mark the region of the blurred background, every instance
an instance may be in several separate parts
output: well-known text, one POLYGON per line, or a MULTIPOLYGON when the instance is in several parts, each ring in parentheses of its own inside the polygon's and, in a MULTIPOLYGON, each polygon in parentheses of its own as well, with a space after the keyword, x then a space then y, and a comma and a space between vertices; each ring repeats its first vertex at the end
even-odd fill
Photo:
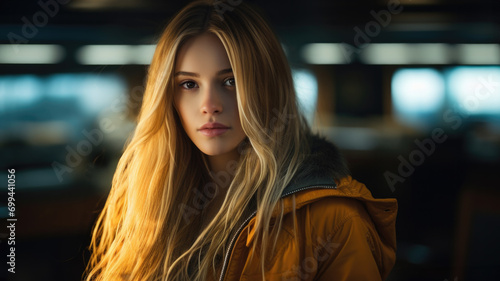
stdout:
MULTIPOLYGON (((454 0, 256 1, 245 0, 256 5, 269 20, 282 42, 292 67, 298 95, 311 126, 341 148, 350 165, 353 176, 370 188, 375 197, 394 197, 399 201, 397 228, 398 247, 397 262, 388 280, 500 280, 500 185, 500 2, 496 0, 454 0)), ((0 272, 0 279, 17 280, 80 280, 88 255, 87 249, 92 225, 109 191, 112 175, 126 139, 133 130, 135 117, 141 102, 146 71, 155 47, 155 41, 170 17, 189 1, 131 0, 65 0, 15 1, 3 0, 0 5, 0 213, 2 220, 0 235, 1 264, 6 264, 8 230, 7 226, 7 169, 16 169, 16 275, 0 272)))

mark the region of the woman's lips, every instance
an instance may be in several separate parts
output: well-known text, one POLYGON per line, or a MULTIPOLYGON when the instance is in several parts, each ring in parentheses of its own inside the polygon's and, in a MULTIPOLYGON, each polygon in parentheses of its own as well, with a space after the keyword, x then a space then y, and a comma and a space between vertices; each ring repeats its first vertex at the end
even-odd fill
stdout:
POLYGON ((199 130, 201 133, 202 134, 209 137, 213 137, 221 135, 225 133, 230 128, 214 128, 210 129, 201 129, 199 130))
POLYGON ((209 137, 213 137, 218 136, 224 134, 227 130, 231 129, 230 128, 222 124, 218 123, 207 123, 200 127, 199 131, 204 135, 209 137))

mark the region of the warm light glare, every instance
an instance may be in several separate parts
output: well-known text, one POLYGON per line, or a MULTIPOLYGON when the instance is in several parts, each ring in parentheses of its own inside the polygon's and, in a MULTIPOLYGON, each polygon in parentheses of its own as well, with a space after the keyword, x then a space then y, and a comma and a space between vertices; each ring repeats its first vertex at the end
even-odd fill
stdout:
POLYGON ((496 44, 460 44, 456 46, 460 65, 461 64, 476 64, 481 65, 496 64, 500 64, 500 45, 496 44))
POLYGON ((62 46, 58 45, 29 44, 24 45, 20 44, 6 44, 4 45, 0 44, 0 64, 55 64, 60 62, 64 59, 65 55, 65 50, 62 46))
POLYGON ((147 65, 151 63, 154 52, 156 48, 156 45, 139 45, 135 47, 135 54, 134 52, 135 58, 134 56, 133 61, 134 59, 136 64, 142 64, 147 65))
POLYGON ((306 62, 310 64, 344 64, 349 63, 346 51, 342 45, 337 43, 314 43, 305 45, 302 51, 302 55, 306 62))
POLYGON ((372 44, 365 47, 361 55, 361 59, 366 63, 371 64, 410 64, 410 53, 407 44, 372 44))
POLYGON ((452 62, 453 58, 453 53, 451 49, 450 45, 444 44, 411 44, 412 60, 417 64, 448 64, 452 62))
POLYGON ((353 47, 343 43, 315 43, 305 45, 302 51, 302 55, 305 61, 310 64, 344 64, 352 62, 350 56, 359 56, 360 61, 365 64, 386 65, 417 65, 421 64, 425 65, 446 64, 472 64, 483 65, 500 64, 500 44, 463 44, 423 43, 414 44, 406 43, 372 43, 353 49, 353 47))
POLYGON ((156 45, 87 45, 82 47, 77 51, 76 58, 79 63, 89 65, 115 65, 138 64, 150 64, 156 45))
POLYGON ((451 62, 451 55, 450 46, 445 44, 369 44, 361 54, 362 61, 368 64, 447 64, 451 62))

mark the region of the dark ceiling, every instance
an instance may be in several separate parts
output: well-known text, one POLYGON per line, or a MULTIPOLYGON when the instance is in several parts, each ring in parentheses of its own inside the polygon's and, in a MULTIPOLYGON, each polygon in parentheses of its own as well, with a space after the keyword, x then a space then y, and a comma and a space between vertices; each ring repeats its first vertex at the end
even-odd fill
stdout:
MULTIPOLYGON (((246 0, 253 3, 261 9, 284 40, 299 45, 310 42, 349 42, 354 36, 354 26, 362 28, 369 22, 374 20, 371 11, 377 12, 386 9, 389 3, 402 5, 402 12, 392 15, 390 24, 386 26, 373 42, 436 42, 459 43, 491 43, 500 42, 500 0, 448 0, 390 0, 386 1, 364 0, 349 1, 303 0, 280 1, 246 0)), ((44 19, 42 14, 38 22, 46 20, 47 24, 41 25, 29 43, 92 44, 137 44, 152 43, 170 17, 189 1, 129 0, 31 0, 3 0, 0 4, 0 43, 9 43, 8 33, 21 35, 26 21, 33 23, 37 15, 45 13, 39 3, 52 3, 51 10, 56 4, 58 11, 44 19)))

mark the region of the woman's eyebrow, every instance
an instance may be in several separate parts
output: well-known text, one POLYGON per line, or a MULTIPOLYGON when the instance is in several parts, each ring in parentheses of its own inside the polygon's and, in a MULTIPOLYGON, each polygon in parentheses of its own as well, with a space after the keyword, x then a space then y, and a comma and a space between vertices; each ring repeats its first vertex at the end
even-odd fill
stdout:
POLYGON ((174 76, 174 77, 177 76, 182 75, 187 76, 200 77, 200 75, 196 73, 183 71, 179 71, 175 73, 174 76))
POLYGON ((225 74, 227 73, 231 73, 233 72, 232 68, 226 68, 228 69, 224 69, 217 72, 217 75, 225 74))
MULTIPOLYGON (((200 77, 200 75, 198 73, 182 71, 179 71, 174 74, 174 77, 181 75, 186 76, 200 77)), ((226 68, 228 69, 224 69, 217 72, 217 75, 223 75, 221 74, 231 73, 233 72, 232 68, 226 68)))

